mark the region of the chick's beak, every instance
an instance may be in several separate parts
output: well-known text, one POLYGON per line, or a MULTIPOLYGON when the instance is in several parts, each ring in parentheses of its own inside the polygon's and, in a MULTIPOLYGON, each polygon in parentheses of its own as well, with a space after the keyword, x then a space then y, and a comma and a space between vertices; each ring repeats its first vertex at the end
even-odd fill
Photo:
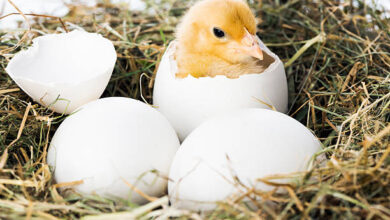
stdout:
POLYGON ((247 54, 251 56, 260 59, 258 60, 263 60, 263 53, 257 41, 257 39, 256 35, 251 35, 245 28, 246 33, 241 42, 241 46, 242 45, 240 49, 242 52, 247 54))

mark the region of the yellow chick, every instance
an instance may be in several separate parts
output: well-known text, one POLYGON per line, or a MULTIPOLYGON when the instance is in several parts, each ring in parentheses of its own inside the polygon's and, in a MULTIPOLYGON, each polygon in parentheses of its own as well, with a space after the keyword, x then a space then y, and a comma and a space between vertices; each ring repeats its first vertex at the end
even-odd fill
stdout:
POLYGON ((177 43, 175 56, 178 66, 178 72, 175 76, 181 78, 187 77, 189 73, 195 77, 200 77, 221 75, 225 75, 230 78, 236 78, 243 74, 263 72, 264 68, 262 61, 268 61, 273 58, 262 52, 256 38, 256 23, 255 18, 247 4, 241 0, 202 0, 190 8, 178 26, 176 31, 177 43))

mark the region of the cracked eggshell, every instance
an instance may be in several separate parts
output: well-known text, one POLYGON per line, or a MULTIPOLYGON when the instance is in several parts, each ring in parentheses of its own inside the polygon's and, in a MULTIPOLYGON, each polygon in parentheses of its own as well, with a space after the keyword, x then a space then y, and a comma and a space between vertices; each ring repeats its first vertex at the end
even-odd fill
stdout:
POLYGON ((64 113, 69 114, 82 105, 99 98, 108 84, 110 78, 117 58, 115 49, 112 42, 98 34, 81 31, 73 31, 69 33, 57 34, 51 34, 35 38, 31 47, 16 54, 8 64, 6 71, 15 82, 33 99, 43 105, 59 113, 64 113))
MULTIPOLYGON (((239 196, 247 191, 235 181, 237 177, 246 187, 265 191, 272 190, 273 187, 256 180, 267 176, 280 174, 284 175, 307 170, 308 165, 314 154, 320 150, 320 143, 310 131, 298 121, 282 113, 265 109, 251 108, 253 109, 242 109, 235 112, 216 117, 203 123, 190 134, 182 144, 175 156, 171 166, 168 186, 170 199, 173 205, 180 208, 205 211, 214 209, 217 201, 223 201, 230 197, 239 196)), ((273 182, 286 183, 295 179, 272 179, 273 182)))
POLYGON ((180 145, 177 135, 165 117, 156 110, 146 104, 134 99, 114 97, 100 99, 82 106, 79 110, 66 118, 59 127, 54 135, 49 148, 47 161, 54 169, 54 178, 57 183, 62 183, 83 180, 82 184, 72 186, 80 193, 96 193, 102 196, 111 197, 120 197, 126 199, 130 198, 132 202, 139 203, 145 202, 144 198, 132 191, 126 181, 148 195, 157 197, 163 195, 166 190, 169 168, 175 153, 180 145))
POLYGON ((207 77, 195 78, 191 76, 181 79, 174 77, 177 70, 177 64, 174 58, 175 46, 175 42, 172 42, 163 56, 158 69, 155 81, 153 94, 154 106, 167 117, 177 132, 181 141, 194 129, 205 120, 215 115, 243 108, 270 108, 266 105, 274 106, 278 111, 287 112, 288 96, 287 82, 284 67, 278 56, 271 52, 259 39, 260 45, 263 51, 276 60, 261 74, 251 74, 243 75, 236 79, 232 79, 219 75, 213 78, 207 77))

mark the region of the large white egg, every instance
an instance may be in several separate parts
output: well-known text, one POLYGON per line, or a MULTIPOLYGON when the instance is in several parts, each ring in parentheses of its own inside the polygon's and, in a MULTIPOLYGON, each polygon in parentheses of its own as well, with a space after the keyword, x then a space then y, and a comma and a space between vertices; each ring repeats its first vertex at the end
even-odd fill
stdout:
MULTIPOLYGON (((176 154, 171 167, 168 186, 170 199, 173 205, 182 208, 197 210, 208 210, 214 208, 217 201, 222 201, 231 196, 242 195, 246 190, 234 181, 235 176, 247 187, 254 187, 259 190, 269 190, 273 187, 256 180, 272 175, 287 174, 306 170, 310 160, 316 152, 320 150, 320 143, 314 135, 304 126, 294 119, 284 114, 275 111, 263 109, 244 109, 214 118, 203 123, 187 137, 176 154)), ((272 180, 270 181, 279 182, 293 181, 292 179, 272 180)))
POLYGON ((54 169, 54 178, 57 183, 64 183, 83 180, 82 184, 73 187, 81 193, 96 193, 102 196, 128 198, 137 203, 144 203, 144 199, 127 185, 126 181, 148 195, 153 196, 159 196, 165 193, 169 168, 175 153, 180 145, 177 135, 165 117, 155 109, 139 101, 128 98, 120 98, 116 97, 100 99, 85 105, 64 120, 57 130, 50 144, 47 161, 54 169))
POLYGON ((182 140, 194 129, 202 122, 211 117, 226 112, 243 108, 269 108, 272 106, 282 112, 287 112, 288 96, 287 82, 284 67, 278 56, 271 52, 259 39, 260 46, 264 52, 274 58, 274 62, 261 74, 251 74, 243 75, 236 79, 232 79, 222 75, 219 75, 213 78, 209 77, 194 78, 191 75, 185 78, 176 78, 177 64, 174 58, 175 46, 175 42, 172 42, 163 56, 159 66, 155 80, 153 98, 155 107, 166 116, 173 126, 182 140))
POLYGON ((81 31, 73 31, 69 33, 57 34, 50 34, 35 38, 31 47, 16 54, 9 63, 6 70, 10 76, 31 98, 45 106, 59 113, 70 113, 84 104, 97 99, 101 96, 109 81, 117 58, 115 49, 112 42, 98 34, 81 31))

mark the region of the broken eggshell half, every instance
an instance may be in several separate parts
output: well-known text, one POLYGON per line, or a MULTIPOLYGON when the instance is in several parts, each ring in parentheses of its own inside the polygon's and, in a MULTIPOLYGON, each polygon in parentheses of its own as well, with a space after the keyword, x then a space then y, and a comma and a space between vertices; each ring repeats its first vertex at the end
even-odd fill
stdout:
POLYGON ((205 77, 195 78, 191 75, 185 78, 176 78, 177 68, 177 64, 174 58, 175 48, 175 42, 171 43, 163 56, 158 69, 155 81, 153 96, 154 104, 160 112, 164 114, 172 124, 179 136, 180 140, 184 140, 186 136, 200 124, 207 119, 222 113, 244 108, 258 108, 275 109, 281 112, 287 112, 288 96, 287 81, 283 64, 278 57, 273 53, 258 39, 260 46, 268 60, 271 60, 264 72, 242 75, 234 80, 223 75, 218 75, 214 77, 205 77))
POLYGON ((31 47, 16 54, 9 63, 6 70, 12 79, 33 99, 43 105, 59 113, 69 114, 82 105, 97 99, 101 96, 109 81, 117 58, 116 52, 112 42, 98 34, 81 31, 73 31, 69 33, 57 34, 50 34, 35 38, 31 47))

